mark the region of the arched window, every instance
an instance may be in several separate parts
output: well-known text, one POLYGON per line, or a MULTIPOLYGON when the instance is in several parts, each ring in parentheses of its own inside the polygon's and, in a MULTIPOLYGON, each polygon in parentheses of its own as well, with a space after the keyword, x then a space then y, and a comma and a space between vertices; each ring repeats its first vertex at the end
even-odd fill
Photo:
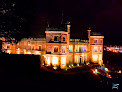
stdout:
POLYGON ((63 41, 65 41, 65 37, 63 37, 63 41))
POLYGON ((54 52, 58 52, 58 47, 56 47, 58 46, 54 47, 54 52))
POLYGON ((54 36, 54 41, 58 41, 58 36, 54 36))
POLYGON ((98 47, 94 47, 94 52, 98 52, 98 47))

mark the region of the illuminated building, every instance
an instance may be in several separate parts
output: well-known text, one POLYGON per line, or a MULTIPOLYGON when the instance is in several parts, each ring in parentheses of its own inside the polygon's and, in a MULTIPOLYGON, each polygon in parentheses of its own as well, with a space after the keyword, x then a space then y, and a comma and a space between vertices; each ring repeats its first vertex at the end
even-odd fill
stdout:
MULTIPOLYGON (((67 64, 71 63, 75 63, 79 66, 81 64, 89 63, 90 62, 97 63, 101 65, 103 64, 103 40, 104 36, 101 36, 95 33, 91 32, 90 28, 88 31, 88 38, 90 39, 86 40, 74 39, 70 39, 70 26, 71 25, 67 24, 67 29, 65 30, 48 29, 44 32, 46 33, 46 38, 24 38, 19 42, 16 45, 16 49, 15 47, 16 53, 14 54, 31 54, 40 55, 41 57, 41 63, 46 64, 44 65, 51 66, 49 65, 56 67, 58 66, 62 68, 62 69, 67 67, 67 64)), ((11 50, 7 49, 9 54, 12 54, 11 50)))

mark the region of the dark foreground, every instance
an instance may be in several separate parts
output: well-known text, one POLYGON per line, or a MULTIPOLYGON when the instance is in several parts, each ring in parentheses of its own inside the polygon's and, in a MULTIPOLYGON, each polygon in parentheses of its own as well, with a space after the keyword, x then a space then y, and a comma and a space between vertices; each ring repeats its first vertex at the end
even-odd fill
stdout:
MULTIPOLYGON (((1 60, 0 65, 0 91, 3 92, 41 92, 51 92, 55 91, 60 92, 74 92, 78 91, 85 92, 112 92, 111 86, 109 83, 107 84, 108 79, 104 78, 106 77, 102 77, 92 74, 94 73, 89 72, 83 73, 85 74, 80 73, 73 75, 65 75, 57 74, 45 71, 41 69, 40 71, 39 67, 39 56, 25 55, 27 56, 19 55, 21 56, 13 55, 0 55, 1 60)), ((120 90, 119 92, 121 92, 120 90)))

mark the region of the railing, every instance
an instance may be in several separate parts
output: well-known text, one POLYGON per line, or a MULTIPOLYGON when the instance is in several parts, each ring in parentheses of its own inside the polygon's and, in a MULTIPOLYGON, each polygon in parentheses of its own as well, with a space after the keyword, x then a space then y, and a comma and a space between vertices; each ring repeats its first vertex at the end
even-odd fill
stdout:
POLYGON ((70 42, 83 42, 88 43, 90 41, 86 40, 76 39, 70 39, 70 42))
POLYGON ((23 38, 22 41, 26 40, 33 41, 46 41, 46 39, 44 38, 23 38))

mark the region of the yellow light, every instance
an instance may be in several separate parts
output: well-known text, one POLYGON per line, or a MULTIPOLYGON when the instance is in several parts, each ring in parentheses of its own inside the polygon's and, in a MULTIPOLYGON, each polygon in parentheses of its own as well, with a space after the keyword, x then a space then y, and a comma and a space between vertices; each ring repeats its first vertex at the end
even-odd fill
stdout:
POLYGON ((121 73, 121 70, 120 70, 116 73, 121 73))
POLYGON ((58 64, 58 57, 53 57, 52 59, 52 63, 54 66, 58 64))
POLYGON ((58 68, 56 67, 52 67, 56 70, 58 68))
POLYGON ((93 71, 93 73, 96 73, 96 71, 93 71))
POLYGON ((6 50, 8 51, 6 52, 10 54, 12 52, 10 50, 6 50))
POLYGON ((61 65, 64 66, 65 66, 66 62, 66 57, 61 57, 61 65))
POLYGON ((31 54, 31 52, 29 51, 27 51, 27 54, 31 54))
POLYGON ((98 57, 98 55, 93 55, 93 61, 97 61, 98 57))
POLYGON ((40 54, 37 50, 35 53, 36 55, 40 55, 40 54))
POLYGON ((26 49, 23 49, 24 54, 28 53, 26 51, 26 49))
POLYGON ((20 48, 17 49, 17 54, 20 54, 20 48))
POLYGON ((79 64, 76 65, 79 66, 79 64))
POLYGON ((92 70, 93 74, 97 75, 96 71, 93 69, 92 70))

